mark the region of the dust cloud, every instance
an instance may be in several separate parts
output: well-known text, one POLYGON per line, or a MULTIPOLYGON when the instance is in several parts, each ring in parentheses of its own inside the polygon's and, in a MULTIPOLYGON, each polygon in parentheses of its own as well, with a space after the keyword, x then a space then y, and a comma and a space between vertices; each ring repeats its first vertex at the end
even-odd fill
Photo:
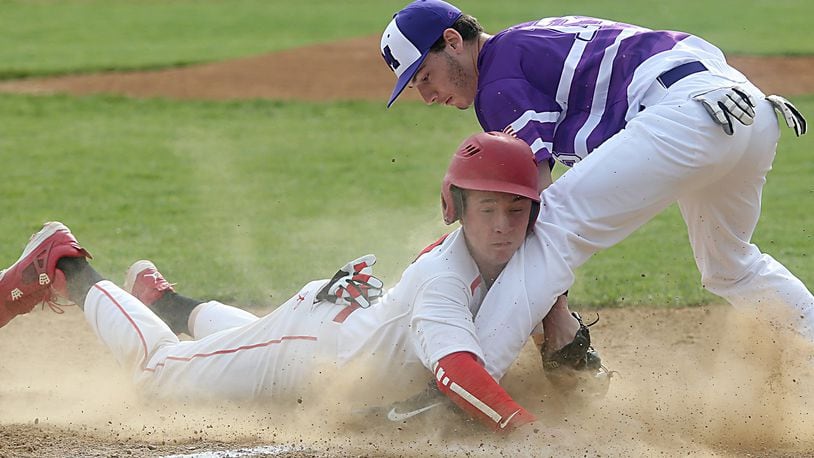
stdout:
POLYGON ((528 345, 503 382, 509 393, 541 420, 504 438, 497 436, 442 410, 417 421, 393 424, 376 417, 353 415, 356 408, 383 403, 392 387, 375 386, 373 375, 361 367, 348 368, 342 374, 324 373, 294 398, 280 403, 252 403, 168 401, 141 395, 88 328, 79 310, 69 310, 63 316, 40 310, 16 319, 0 331, 0 437, 0 455, 60 456, 79 449, 150 456, 266 445, 285 445, 285 456, 325 456, 354 454, 384 456, 454 456, 583 455, 596 456, 673 454, 793 456, 814 455, 814 422, 811 417, 814 371, 811 345, 789 332, 779 331, 726 305, 678 310, 646 309, 602 310, 602 319, 591 334, 607 365, 617 372, 605 399, 589 400, 556 391, 546 380, 533 346, 528 345))

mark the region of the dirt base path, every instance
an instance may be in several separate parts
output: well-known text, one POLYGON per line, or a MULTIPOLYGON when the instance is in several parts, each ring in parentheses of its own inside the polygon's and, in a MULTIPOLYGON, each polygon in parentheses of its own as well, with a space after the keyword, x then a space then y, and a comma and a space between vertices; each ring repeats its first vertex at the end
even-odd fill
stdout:
MULTIPOLYGON (((0 457, 149 456, 243 450, 256 456, 650 456, 662 455, 781 456, 814 456, 814 396, 812 348, 783 333, 773 332, 728 306, 680 309, 625 309, 600 311, 601 319, 591 333, 608 366, 618 371, 604 400, 580 403, 558 393, 544 378, 536 351, 528 346, 502 383, 521 403, 539 416, 541 422, 504 439, 438 415, 426 421, 395 424, 378 421, 356 422, 337 405, 347 398, 343 387, 356 386, 358 371, 333 381, 330 387, 320 387, 322 398, 302 397, 302 402, 288 407, 223 403, 170 403, 139 397, 126 375, 92 333, 77 308, 62 315, 38 310, 14 320, 0 331, 0 457)), ((366 386, 370 403, 384 387, 366 386)))
MULTIPOLYGON (((106 93, 122 94, 134 97, 160 97, 174 99, 252 99, 257 98, 318 101, 329 100, 379 100, 385 103, 393 87, 394 78, 379 56, 379 36, 352 39, 258 56, 194 66, 156 71, 92 74, 0 82, 0 91, 35 93, 65 92, 75 94, 106 93)), ((814 56, 780 57, 731 56, 730 63, 744 73, 765 92, 791 96, 814 92, 814 56)), ((419 100, 413 91, 407 90, 402 97, 406 99, 419 100)))

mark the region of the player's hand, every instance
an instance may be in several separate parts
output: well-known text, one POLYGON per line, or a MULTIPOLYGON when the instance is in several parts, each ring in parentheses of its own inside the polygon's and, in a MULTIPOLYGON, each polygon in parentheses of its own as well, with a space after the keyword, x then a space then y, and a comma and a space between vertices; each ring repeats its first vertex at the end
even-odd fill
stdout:
POLYGON ((734 131, 733 118, 742 124, 748 126, 753 123, 755 115, 755 102, 753 98, 741 88, 734 86, 726 88, 720 88, 709 91, 693 96, 694 99, 702 104, 712 119, 719 124, 727 135, 732 135, 734 131))
POLYGON ((366 308, 370 306, 371 302, 382 295, 383 282, 372 274, 372 267, 376 261, 375 255, 369 254, 349 262, 338 271, 333 277, 320 291, 316 296, 316 300, 328 300, 338 305, 355 306, 366 308))
POLYGON ((807 131, 807 123, 805 118, 799 110, 789 101, 783 97, 778 95, 770 95, 765 98, 770 102, 775 110, 782 114, 788 127, 793 129, 797 137, 804 135, 807 131))

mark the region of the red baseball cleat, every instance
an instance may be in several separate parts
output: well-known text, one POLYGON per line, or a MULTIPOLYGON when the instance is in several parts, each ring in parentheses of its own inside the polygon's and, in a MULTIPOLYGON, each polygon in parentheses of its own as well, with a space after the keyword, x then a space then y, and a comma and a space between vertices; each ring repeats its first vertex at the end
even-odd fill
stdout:
POLYGON ((124 290, 128 292, 139 300, 144 304, 150 306, 158 300, 168 291, 174 291, 173 284, 170 284, 157 269, 155 265, 149 260, 140 260, 131 265, 128 269, 125 277, 124 290))
POLYGON ((89 252, 80 246, 75 237, 64 224, 57 222, 47 222, 40 231, 32 235, 21 256, 12 266, 0 272, 0 328, 18 315, 30 312, 39 303, 53 303, 54 284, 65 284, 64 274, 56 268, 57 261, 64 257, 81 257, 92 258, 89 252))

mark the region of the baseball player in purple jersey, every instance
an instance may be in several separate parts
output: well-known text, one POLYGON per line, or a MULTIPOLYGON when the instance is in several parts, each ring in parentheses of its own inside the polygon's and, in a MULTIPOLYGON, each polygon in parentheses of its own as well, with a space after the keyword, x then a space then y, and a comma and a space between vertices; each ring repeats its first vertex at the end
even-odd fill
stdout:
MULTIPOLYGON (((806 133, 806 121, 791 103, 779 96, 766 96, 735 69, 728 65, 721 51, 701 38, 682 32, 661 31, 600 19, 574 16, 546 18, 513 26, 493 36, 485 33, 477 20, 442 0, 417 0, 398 12, 385 29, 381 43, 382 57, 399 79, 387 106, 408 86, 417 90, 425 101, 464 109, 473 106, 483 129, 505 131, 529 143, 541 173, 541 185, 550 180, 550 168, 556 160, 572 168, 542 193, 541 223, 548 228, 569 269, 575 269, 596 252, 618 243, 673 202, 677 202, 685 222, 703 286, 739 308, 755 310, 771 321, 787 323, 814 340, 814 298, 804 284, 777 261, 750 242, 760 214, 762 188, 772 164, 779 135, 776 109, 798 136, 806 133)), ((561 273, 540 268, 544 282, 563 277, 561 273)), ((565 282, 558 287, 565 292, 572 284, 565 282)))
MULTIPOLYGON (((51 221, 32 237, 17 262, 0 273, 0 327, 42 302, 65 298, 81 306, 88 324, 136 383, 155 395, 255 399, 292 399, 328 381, 318 376, 323 370, 332 375, 348 373, 350 363, 361 362, 365 371, 350 375, 362 387, 403 386, 416 379, 423 387, 431 372, 436 388, 419 396, 419 403, 400 403, 385 412, 386 418, 399 422, 449 401, 496 431, 508 431, 535 420, 534 415, 518 405, 498 383, 532 334, 538 333, 543 316, 564 312, 551 307, 558 292, 536 280, 537 272, 522 262, 527 252, 548 266, 564 263, 557 252, 541 250, 541 245, 553 243, 538 228, 539 197, 537 170, 527 144, 504 133, 478 133, 464 141, 455 153, 442 186, 443 215, 446 222, 461 221, 461 227, 424 249, 405 271, 399 283, 381 297, 381 282, 371 275, 372 255, 348 263, 332 279, 313 281, 264 318, 215 301, 200 301, 178 295, 150 261, 139 261, 130 267, 123 289, 102 277, 86 260, 90 255, 63 224, 51 221), (519 289, 549 305, 528 306, 529 313, 516 313, 529 300, 516 296, 519 289), (179 341, 177 333, 190 334, 195 340, 179 341)), ((593 354, 587 333, 581 343, 577 365, 588 366, 598 384, 606 389, 609 376, 593 354)))

